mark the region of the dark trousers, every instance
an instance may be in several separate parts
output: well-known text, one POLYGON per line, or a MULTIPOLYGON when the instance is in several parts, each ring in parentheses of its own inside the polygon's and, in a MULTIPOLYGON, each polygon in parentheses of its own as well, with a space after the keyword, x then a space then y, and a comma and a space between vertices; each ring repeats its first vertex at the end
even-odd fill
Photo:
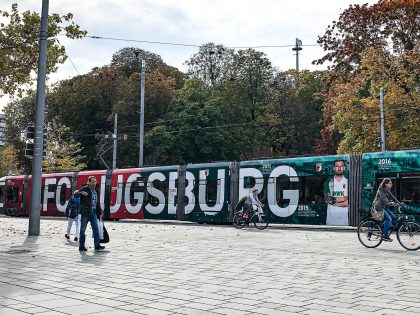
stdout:
POLYGON ((79 248, 84 248, 85 246, 85 238, 86 240, 85 232, 88 222, 90 222, 92 228, 94 239, 94 244, 95 248, 99 247, 100 245, 98 221, 96 214, 93 210, 89 213, 82 213, 81 216, 81 225, 79 243, 79 248))
POLYGON ((252 204, 246 203, 244 203, 243 210, 244 208, 244 213, 246 213, 251 214, 253 210, 252 204))

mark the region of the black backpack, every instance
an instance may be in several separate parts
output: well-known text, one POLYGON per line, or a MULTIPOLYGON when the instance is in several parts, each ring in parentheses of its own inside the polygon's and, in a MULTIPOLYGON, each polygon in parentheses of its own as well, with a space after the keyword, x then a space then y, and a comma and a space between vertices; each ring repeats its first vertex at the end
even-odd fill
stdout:
POLYGON ((73 199, 75 198, 71 198, 68 203, 67 207, 66 208, 66 217, 69 218, 74 219, 78 216, 79 212, 79 207, 78 203, 73 199))

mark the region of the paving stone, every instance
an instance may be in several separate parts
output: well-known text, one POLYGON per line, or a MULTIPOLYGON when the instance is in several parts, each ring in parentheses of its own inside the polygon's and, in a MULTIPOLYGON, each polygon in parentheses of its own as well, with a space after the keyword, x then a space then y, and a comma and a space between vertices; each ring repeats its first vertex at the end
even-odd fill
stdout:
POLYGON ((42 311, 44 315, 65 314, 196 314, 204 315, 237 314, 371 314, 419 314, 420 276, 418 269, 418 254, 406 251, 396 242, 382 245, 376 249, 366 249, 360 245, 354 232, 316 231, 271 228, 261 232, 251 228, 240 232, 229 226, 148 224, 135 221, 107 223, 111 239, 104 252, 93 252, 93 243, 88 233, 86 254, 80 254, 73 242, 69 243, 62 237, 67 221, 59 219, 41 219, 41 236, 35 238, 27 237, 27 218, 13 218, 0 216, 0 249, 24 248, 33 250, 34 255, 19 254, 9 255, 0 252, 0 310, 7 315, 42 311), (63 267, 63 262, 72 262, 74 269, 81 271, 76 274, 63 267), (3 231, 11 229, 15 231, 12 238, 3 231))
POLYGON ((4 307, 0 307, 0 315, 22 315, 26 314, 27 315, 28 313, 10 308, 4 307))

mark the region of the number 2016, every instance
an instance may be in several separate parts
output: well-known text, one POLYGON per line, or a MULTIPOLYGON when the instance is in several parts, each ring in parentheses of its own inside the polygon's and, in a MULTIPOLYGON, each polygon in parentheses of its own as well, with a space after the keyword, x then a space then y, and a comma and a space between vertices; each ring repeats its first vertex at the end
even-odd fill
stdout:
POLYGON ((380 165, 391 164, 391 159, 379 159, 379 163, 378 164, 380 165))

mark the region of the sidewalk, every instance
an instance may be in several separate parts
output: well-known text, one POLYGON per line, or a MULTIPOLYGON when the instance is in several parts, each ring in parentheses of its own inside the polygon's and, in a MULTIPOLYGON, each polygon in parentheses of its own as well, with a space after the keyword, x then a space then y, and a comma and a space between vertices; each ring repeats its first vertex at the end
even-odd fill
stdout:
POLYGON ((155 222, 105 222, 111 238, 104 252, 94 252, 90 229, 87 240, 88 253, 78 253, 78 243, 64 239, 66 221, 59 219, 41 219, 41 236, 27 238, 28 218, 0 217, 0 314, 203 314, 366 314, 420 314, 420 288, 420 252, 407 252, 396 242, 382 244, 378 249, 367 249, 360 245, 355 234, 329 231, 282 228, 272 228, 262 231, 251 228, 237 230, 230 226, 217 226, 193 224, 162 224, 155 222))
MULTIPOLYGON (((349 232, 356 232, 358 227, 346 226, 333 226, 319 225, 287 224, 269 223, 269 229, 292 229, 312 231, 326 231, 349 232)), ((140 220, 136 219, 122 219, 118 221, 107 221, 112 222, 140 224, 147 224, 170 225, 177 225, 198 226, 202 226, 204 225, 212 227, 225 227, 232 228, 232 224, 202 224, 195 222, 188 221, 170 220, 164 220, 144 219, 140 220)), ((42 220, 67 220, 66 218, 44 217, 43 216, 42 220)), ((249 224, 252 225, 252 223, 249 224)))

